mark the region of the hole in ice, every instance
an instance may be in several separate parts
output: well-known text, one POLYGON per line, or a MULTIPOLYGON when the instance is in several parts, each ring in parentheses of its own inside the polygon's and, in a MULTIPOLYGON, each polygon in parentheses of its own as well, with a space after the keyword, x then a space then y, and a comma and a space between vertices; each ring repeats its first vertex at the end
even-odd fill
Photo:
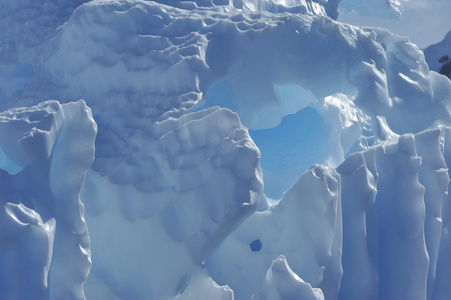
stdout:
POLYGON ((262 242, 258 239, 254 240, 254 241, 250 243, 250 247, 252 251, 256 252, 261 250, 262 246, 262 242))
POLYGON ((280 199, 285 191, 290 188, 307 169, 314 163, 324 163, 328 157, 328 145, 331 133, 330 126, 324 118, 312 107, 308 106, 294 114, 284 117, 279 125, 273 128, 260 130, 249 130, 250 135, 261 152, 261 157, 260 164, 263 170, 264 186, 264 191, 267 196, 272 199, 280 199))

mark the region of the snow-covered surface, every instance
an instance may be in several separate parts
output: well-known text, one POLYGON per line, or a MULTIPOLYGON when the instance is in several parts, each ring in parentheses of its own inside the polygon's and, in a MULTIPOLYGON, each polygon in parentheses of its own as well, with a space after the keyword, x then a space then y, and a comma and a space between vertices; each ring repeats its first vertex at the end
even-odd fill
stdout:
POLYGON ((446 55, 451 58, 451 31, 449 31, 445 36, 443 40, 436 44, 431 45, 427 47, 424 51, 425 58, 431 70, 438 71, 436 72, 440 71, 440 68, 442 64, 439 62, 440 58, 441 58, 446 55))
MULTIPOLYGON (((0 299, 280 299, 385 299, 437 300, 450 298, 451 262, 451 209, 448 192, 451 151, 451 83, 447 78, 429 70, 422 52, 406 39, 379 28, 362 28, 334 21, 340 1, 311 0, 99 1, 47 1, 42 6, 33 1, 0 1, 0 108, 0 183, 0 299)), ((391 15, 402 12, 398 0, 381 10, 386 1, 371 1, 375 13, 391 15)), ((359 11, 357 2, 342 0, 342 4, 359 11)))

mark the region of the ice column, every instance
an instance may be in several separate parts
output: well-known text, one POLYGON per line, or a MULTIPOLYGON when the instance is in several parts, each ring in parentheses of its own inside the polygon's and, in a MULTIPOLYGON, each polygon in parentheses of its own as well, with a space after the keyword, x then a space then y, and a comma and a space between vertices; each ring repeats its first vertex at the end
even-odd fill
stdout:
POLYGON ((424 188, 418 181, 418 174, 422 159, 416 155, 413 135, 405 135, 400 137, 398 143, 387 144, 377 148, 376 155, 379 177, 375 207, 378 218, 378 255, 379 277, 379 299, 389 300, 402 299, 421 300, 426 298, 426 280, 428 265, 428 255, 426 250, 424 232, 425 209, 424 198, 424 188))

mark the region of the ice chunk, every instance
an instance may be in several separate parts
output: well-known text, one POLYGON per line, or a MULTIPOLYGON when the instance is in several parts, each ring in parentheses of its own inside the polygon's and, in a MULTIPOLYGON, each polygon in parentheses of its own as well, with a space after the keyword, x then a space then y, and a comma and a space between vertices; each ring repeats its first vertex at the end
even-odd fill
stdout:
POLYGON ((0 127, 3 133, 0 139, 0 143, 8 156, 24 169, 16 174, 8 174, 2 170, 0 177, 1 205, 1 227, 0 242, 2 244, 0 285, 3 299, 85 299, 83 285, 91 266, 89 238, 83 214, 83 205, 79 199, 80 190, 87 172, 94 158, 94 142, 97 127, 92 119, 91 112, 82 101, 60 105, 57 101, 48 101, 33 107, 8 110, 2 113, 0 127))
POLYGON ((186 280, 186 287, 180 291, 180 295, 174 299, 184 299, 189 300, 193 299, 206 300, 212 299, 227 300, 233 300, 234 296, 233 291, 227 286, 220 286, 215 283, 211 278, 208 272, 205 268, 196 268, 188 280, 186 280))
POLYGON ((226 109, 221 109, 217 107, 154 123, 151 135, 139 150, 140 160, 146 166, 124 163, 120 166, 124 173, 117 172, 109 179, 93 169, 89 173, 82 195, 87 207, 86 219, 90 227, 93 265, 91 275, 87 281, 89 298, 101 293, 111 293, 122 298, 132 296, 137 299, 147 298, 166 299, 179 295, 183 299, 197 298, 205 290, 205 296, 231 298, 232 290, 217 287, 206 271, 199 273, 202 263, 217 246, 250 214, 257 209, 262 192, 261 170, 259 166, 260 153, 241 124, 237 115, 226 109), (145 279, 137 281, 137 276, 145 279))
POLYGON ((399 142, 377 149, 376 154, 379 175, 375 205, 376 214, 378 218, 378 259, 379 281, 379 297, 386 299, 398 299, 403 296, 412 299, 424 299, 426 295, 426 283, 428 263, 428 255, 426 251, 423 228, 425 215, 424 188, 418 181, 418 173, 422 160, 416 155, 413 136, 401 136, 399 142))
POLYGON ((394 136, 380 145, 350 156, 337 169, 342 179, 343 230, 344 237, 343 250, 343 275, 339 299, 397 299, 407 296, 413 299, 431 299, 433 292, 439 237, 441 229, 440 215, 442 203, 449 180, 442 154, 440 150, 442 133, 439 129, 414 135, 394 136), (417 152, 423 156, 423 165, 422 158, 417 156, 417 152))
POLYGON ((417 154, 422 157, 422 166, 419 173, 419 181, 425 188, 425 193, 424 197, 425 205, 425 222, 424 226, 426 246, 429 258, 429 265, 427 287, 427 299, 432 299, 436 274, 437 260, 441 238, 442 226, 442 211, 443 203, 447 196, 449 182, 448 167, 442 154, 441 153, 445 136, 443 130, 437 129, 420 133, 415 136, 415 141, 417 154))
POLYGON ((0 134, 3 138, 0 142, 1 147, 8 158, 22 169, 33 163, 38 163, 42 160, 47 160, 52 153, 54 144, 63 122, 64 116, 60 105, 55 101, 49 101, 30 108, 19 108, 0 113, 0 134))
POLYGON ((342 232, 339 175, 332 169, 323 166, 315 165, 305 173, 291 189, 287 191, 278 205, 268 210, 254 213, 207 259, 206 264, 214 280, 220 284, 226 284, 234 290, 236 299, 248 299, 252 294, 256 293, 273 261, 278 255, 283 254, 289 259, 292 270, 299 276, 314 287, 322 289, 326 297, 337 298, 341 275, 341 248, 342 232))
POLYGON ((274 260, 266 275, 265 280, 260 291, 253 295, 251 299, 256 300, 260 299, 262 300, 269 299, 280 300, 284 299, 315 300, 324 300, 324 296, 321 289, 311 287, 311 285, 305 282, 291 270, 284 255, 279 255, 279 257, 274 260))
MULTIPOLYGON (((55 219, 53 218, 44 223, 38 213, 22 204, 6 203, 2 196, 1 202, 0 219, 0 241, 2 245, 0 252, 0 286, 2 298, 7 300, 20 299, 28 300, 37 299, 45 299, 48 294, 49 284, 49 273, 54 244, 55 228, 55 219)), ((7 196, 4 190, 2 190, 2 195, 7 196)))
MULTIPOLYGON (((451 294, 451 288, 448 281, 451 279, 451 273, 448 271, 451 266, 451 240, 450 236, 451 230, 451 204, 449 193, 444 200, 442 211, 442 222, 441 239, 439 251, 437 259, 435 283, 433 293, 432 300, 438 300, 445 299, 451 294)), ((443 155, 448 166, 451 164, 450 148, 451 136, 451 130, 447 127, 444 132, 444 144, 443 155)), ((450 176, 450 171, 448 167, 448 176, 450 176)), ((448 190, 449 192, 450 185, 448 185, 448 190)), ((429 275, 433 277, 433 274, 429 275)))
POLYGON ((378 295, 377 291, 378 287, 377 268, 377 252, 374 248, 377 244, 377 219, 374 209, 374 203, 377 191, 377 180, 378 176, 376 168, 375 153, 374 149, 363 152, 355 153, 347 158, 346 161, 337 168, 337 172, 341 175, 341 191, 343 215, 343 246, 342 253, 343 275, 340 287, 339 299, 355 300, 360 299, 376 300, 378 295))

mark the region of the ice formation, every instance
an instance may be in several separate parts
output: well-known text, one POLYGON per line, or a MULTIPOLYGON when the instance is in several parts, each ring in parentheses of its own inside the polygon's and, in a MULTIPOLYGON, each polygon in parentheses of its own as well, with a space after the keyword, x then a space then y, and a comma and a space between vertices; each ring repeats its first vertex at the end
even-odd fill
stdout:
POLYGON ((119 0, 12 1, 0 0, 0 127, 0 299, 26 299, 322 299, 439 300, 451 298, 451 207, 448 193, 451 152, 451 84, 449 79, 430 70, 421 51, 406 39, 379 28, 367 28, 336 22, 338 7, 397 18, 403 11, 399 1, 371 0, 371 10, 352 0, 235 0, 169 1, 119 0))
POLYGON ((91 111, 83 101, 74 102, 60 105, 57 101, 47 101, 36 106, 9 110, 0 114, 1 149, 2 168, 1 175, 1 239, 0 262, 1 278, 0 285, 2 299, 84 299, 83 284, 88 275, 91 264, 90 245, 87 226, 83 217, 83 206, 79 196, 85 176, 94 158, 94 143, 97 127, 92 119, 91 111))

